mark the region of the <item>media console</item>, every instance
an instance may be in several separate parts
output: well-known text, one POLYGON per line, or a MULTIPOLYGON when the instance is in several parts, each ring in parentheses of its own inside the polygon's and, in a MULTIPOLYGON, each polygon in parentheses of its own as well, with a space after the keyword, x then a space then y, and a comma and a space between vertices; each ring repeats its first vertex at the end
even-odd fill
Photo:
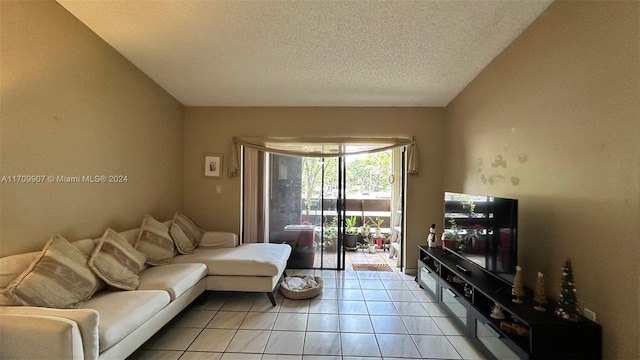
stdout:
POLYGON ((417 281, 451 316, 456 324, 473 343, 488 357, 499 359, 600 359, 602 355, 602 329, 600 325, 585 318, 575 321, 566 321, 554 315, 555 304, 550 301, 545 305, 547 311, 541 312, 534 309, 533 290, 525 288, 524 304, 513 303, 510 285, 488 273, 478 266, 442 249, 419 246, 419 253, 417 281), (496 305, 502 309, 503 319, 499 318, 500 312, 493 312, 496 305))

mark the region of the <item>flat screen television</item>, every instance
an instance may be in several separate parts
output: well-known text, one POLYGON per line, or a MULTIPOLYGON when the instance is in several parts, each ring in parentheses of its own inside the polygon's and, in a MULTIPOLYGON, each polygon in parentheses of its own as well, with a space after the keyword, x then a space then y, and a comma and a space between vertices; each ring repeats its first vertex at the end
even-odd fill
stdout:
POLYGON ((491 196, 445 192, 444 198, 445 208, 443 243, 445 249, 479 266, 488 272, 508 283, 513 284, 517 262, 518 200, 491 196))

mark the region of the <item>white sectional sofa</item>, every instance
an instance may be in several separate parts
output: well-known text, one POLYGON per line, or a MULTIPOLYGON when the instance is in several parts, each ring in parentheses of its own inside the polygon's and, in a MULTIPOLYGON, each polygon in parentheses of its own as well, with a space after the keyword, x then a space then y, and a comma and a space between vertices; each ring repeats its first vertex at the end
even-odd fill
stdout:
MULTIPOLYGON (((236 234, 216 232, 204 232, 198 245, 191 254, 175 255, 170 263, 156 266, 146 265, 139 273, 139 284, 135 290, 126 291, 105 286, 77 308, 61 309, 38 306, 16 306, 5 292, 0 292, 0 359, 125 359, 174 317, 207 290, 265 292, 275 306, 273 292, 284 272, 292 248, 285 244, 251 244, 239 245, 236 234)), ((33 252, 0 258, 0 290, 5 289, 38 258, 41 252, 33 252)), ((85 239, 69 243, 89 257, 99 239, 85 239)), ((140 228, 118 233, 132 245, 136 244, 140 228)), ((171 226, 171 220, 164 225, 171 226)))

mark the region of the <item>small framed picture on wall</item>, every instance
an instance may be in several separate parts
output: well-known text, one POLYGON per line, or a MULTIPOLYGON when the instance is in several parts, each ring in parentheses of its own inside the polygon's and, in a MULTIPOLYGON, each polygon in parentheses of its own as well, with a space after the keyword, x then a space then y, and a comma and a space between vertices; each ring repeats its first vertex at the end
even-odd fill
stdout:
POLYGON ((222 160, 223 158, 221 154, 204 154, 204 172, 203 174, 205 178, 221 178, 222 170, 222 160))

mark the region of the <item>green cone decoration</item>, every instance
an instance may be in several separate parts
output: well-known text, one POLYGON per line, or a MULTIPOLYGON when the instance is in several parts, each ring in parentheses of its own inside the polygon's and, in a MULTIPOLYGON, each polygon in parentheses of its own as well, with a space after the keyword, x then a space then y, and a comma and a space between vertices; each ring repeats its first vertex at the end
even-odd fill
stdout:
POLYGON ((579 314, 577 302, 577 297, 573 270, 571 260, 569 257, 565 262, 565 264, 562 269, 562 274, 561 293, 560 291, 558 306, 555 312, 557 315, 566 320, 575 321, 579 319, 579 314))

